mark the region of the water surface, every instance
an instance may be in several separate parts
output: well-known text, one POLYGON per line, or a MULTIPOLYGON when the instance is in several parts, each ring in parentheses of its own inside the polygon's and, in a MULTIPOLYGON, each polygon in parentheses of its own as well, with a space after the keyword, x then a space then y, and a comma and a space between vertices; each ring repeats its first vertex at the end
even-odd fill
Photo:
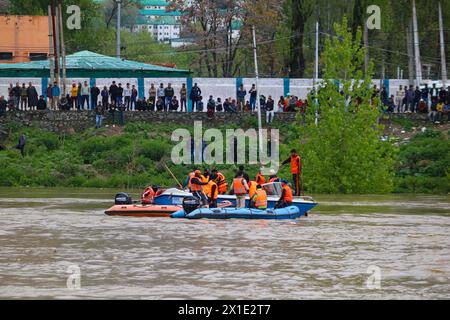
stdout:
POLYGON ((410 195, 368 196, 316 196, 320 204, 309 217, 294 221, 255 221, 249 220, 205 221, 172 220, 167 218, 127 218, 107 216, 102 212, 110 206, 116 190, 94 189, 30 189, 0 188, 0 298, 93 299, 328 299, 450 299, 450 200, 448 196, 416 196, 410 195), (80 269, 80 289, 67 287, 68 271, 75 267, 80 269), (367 270, 380 270, 379 290, 377 283, 367 270))

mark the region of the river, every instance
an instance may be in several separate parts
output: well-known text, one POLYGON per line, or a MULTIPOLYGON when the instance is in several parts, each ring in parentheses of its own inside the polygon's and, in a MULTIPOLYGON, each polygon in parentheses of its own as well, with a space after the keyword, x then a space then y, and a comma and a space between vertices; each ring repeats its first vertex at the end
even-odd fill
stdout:
POLYGON ((208 221, 172 220, 168 218, 126 218, 105 216, 102 212, 112 205, 112 200, 116 190, 92 189, 32 189, 0 188, 0 299, 7 299, 231 299, 450 299, 450 198, 446 196, 387 195, 383 196, 317 196, 318 206, 309 217, 294 221, 252 221, 248 220, 208 221))

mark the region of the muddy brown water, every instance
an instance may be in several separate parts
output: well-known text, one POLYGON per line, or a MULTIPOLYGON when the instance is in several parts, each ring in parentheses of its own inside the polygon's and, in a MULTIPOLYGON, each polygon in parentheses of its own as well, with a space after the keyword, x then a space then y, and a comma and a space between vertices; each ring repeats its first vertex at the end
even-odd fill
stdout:
POLYGON ((381 196, 317 196, 318 206, 309 217, 293 221, 257 221, 245 220, 205 221, 173 220, 169 218, 132 218, 108 217, 102 212, 110 206, 116 190, 92 189, 34 189, 0 188, 0 299, 268 299, 450 299, 450 198, 446 196, 393 195, 381 196))

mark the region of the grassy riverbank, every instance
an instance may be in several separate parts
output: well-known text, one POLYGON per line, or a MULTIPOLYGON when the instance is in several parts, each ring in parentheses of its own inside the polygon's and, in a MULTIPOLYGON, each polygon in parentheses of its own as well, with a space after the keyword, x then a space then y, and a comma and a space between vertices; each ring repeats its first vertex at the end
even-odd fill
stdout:
MULTIPOLYGON (((66 135, 60 135, 37 128, 20 128, 13 124, 8 125, 6 139, 1 143, 8 148, 0 152, 0 186, 61 187, 130 188, 140 189, 151 183, 166 186, 176 186, 174 181, 162 163, 166 162, 181 182, 191 168, 190 166, 174 166, 169 159, 173 144, 170 140, 172 132, 180 126, 176 125, 167 125, 132 123, 123 128, 117 127, 113 128, 89 129, 81 133, 66 135), (25 133, 28 139, 24 159, 14 147, 21 133, 25 133)), ((450 142, 447 132, 428 130, 423 133, 414 134, 406 140, 400 141, 395 166, 394 191, 401 193, 439 193, 444 194, 449 192, 450 142)), ((289 137, 289 125, 279 123, 282 146, 280 151, 282 160, 288 157, 289 147, 284 143, 289 137)), ((218 166, 229 178, 237 168, 237 166, 218 166)), ((278 176, 290 178, 289 168, 283 167, 278 176)), ((252 177, 256 173, 257 167, 251 166, 247 168, 252 177)), ((306 181, 307 189, 314 182, 306 181)), ((249 128, 255 124, 245 124, 249 128)), ((355 163, 355 171, 359 167, 355 163)))

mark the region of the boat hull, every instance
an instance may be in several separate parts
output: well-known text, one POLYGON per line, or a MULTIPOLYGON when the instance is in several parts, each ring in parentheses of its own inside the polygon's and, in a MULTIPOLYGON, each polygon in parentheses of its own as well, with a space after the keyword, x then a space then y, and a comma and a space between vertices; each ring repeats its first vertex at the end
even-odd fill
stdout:
POLYGON ((105 211, 105 214, 111 216, 136 217, 170 217, 172 213, 179 211, 181 208, 180 206, 166 205, 116 205, 105 211))
POLYGON ((292 206, 287 208, 277 209, 259 210, 255 209, 239 208, 204 209, 198 209, 186 215, 183 209, 171 215, 172 218, 199 219, 247 219, 270 220, 291 220, 299 218, 305 215, 306 213, 300 211, 298 207, 292 206))
MULTIPOLYGON (((181 191, 176 189, 172 189, 154 198, 154 203, 158 205, 175 205, 182 206, 183 199, 188 196, 192 196, 190 193, 181 191)), ((294 198, 292 206, 299 208, 300 212, 306 213, 316 207, 317 203, 312 200, 306 200, 302 198, 294 198)), ((230 207, 236 207, 236 197, 232 195, 219 195, 218 200, 219 207, 221 203, 231 203, 230 207)), ((268 209, 274 209, 278 201, 278 198, 268 197, 268 209)), ((250 200, 247 196, 246 203, 246 207, 250 207, 250 200)))

